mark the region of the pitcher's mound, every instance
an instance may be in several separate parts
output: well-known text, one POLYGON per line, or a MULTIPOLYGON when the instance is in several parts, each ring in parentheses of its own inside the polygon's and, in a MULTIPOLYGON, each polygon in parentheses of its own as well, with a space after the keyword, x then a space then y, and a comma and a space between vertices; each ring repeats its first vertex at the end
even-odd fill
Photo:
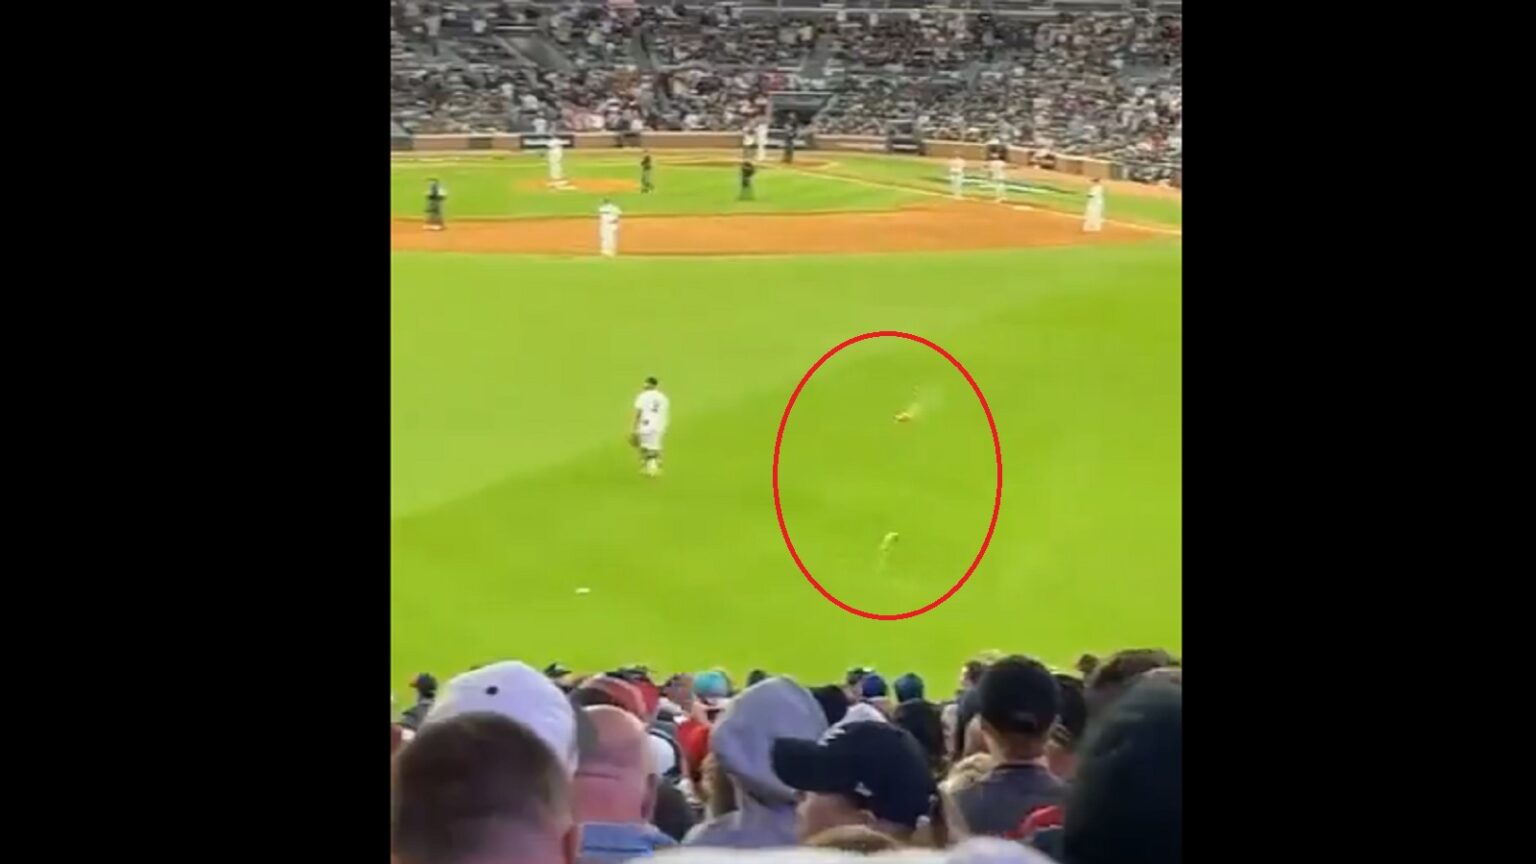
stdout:
POLYGON ((638 192, 639 186, 637 181, 599 178, 589 178, 587 179, 569 179, 557 182, 544 179, 525 180, 519 184, 520 188, 532 190, 565 191, 574 191, 592 193, 638 192))

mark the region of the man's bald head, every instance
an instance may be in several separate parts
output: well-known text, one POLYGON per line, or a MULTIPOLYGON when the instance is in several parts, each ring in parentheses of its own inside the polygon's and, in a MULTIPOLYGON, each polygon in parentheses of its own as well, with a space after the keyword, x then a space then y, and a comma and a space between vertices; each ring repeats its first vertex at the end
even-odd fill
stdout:
POLYGON ((638 824, 648 822, 654 810, 656 777, 647 729, 634 715, 618 707, 597 705, 583 709, 593 734, 591 745, 582 753, 575 779, 577 819, 582 822, 614 822, 638 824))

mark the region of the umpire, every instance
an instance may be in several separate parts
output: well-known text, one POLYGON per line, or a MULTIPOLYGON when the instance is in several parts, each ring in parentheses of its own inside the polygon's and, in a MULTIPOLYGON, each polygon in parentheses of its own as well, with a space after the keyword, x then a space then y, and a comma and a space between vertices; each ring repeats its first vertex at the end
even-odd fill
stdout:
POLYGON ((739 200, 755 200, 752 185, 752 179, 757 169, 751 160, 744 158, 740 165, 740 187, 739 200))
POLYGON ((426 205, 427 227, 431 230, 443 230, 444 226, 442 205, 446 195, 438 179, 434 178, 429 180, 426 205))

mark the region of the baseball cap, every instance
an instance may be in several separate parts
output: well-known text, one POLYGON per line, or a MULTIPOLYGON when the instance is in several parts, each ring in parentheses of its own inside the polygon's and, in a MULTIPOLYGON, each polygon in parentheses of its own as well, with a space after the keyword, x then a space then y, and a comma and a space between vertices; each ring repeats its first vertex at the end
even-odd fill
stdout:
POLYGON ((860 683, 861 694, 863 698, 868 699, 884 698, 888 696, 888 686, 884 678, 874 672, 863 678, 860 683))
POLYGON ((1051 672, 1038 661, 1019 655, 1004 658, 989 666, 978 684, 979 712, 983 720, 999 732, 1044 735, 1055 721, 1060 710, 1059 687, 1051 672))
POLYGON ((846 674, 844 683, 848 686, 852 686, 859 683, 864 678, 875 673, 874 668, 859 666, 851 668, 846 674))
POLYGON ((498 714, 522 724, 544 741, 570 774, 574 774, 578 757, 578 737, 576 712, 560 689, 538 670, 518 661, 503 661, 461 674, 450 680, 442 690, 425 718, 424 727, 465 714, 483 712, 498 714))
POLYGON ((717 669, 700 672, 694 679, 694 692, 697 697, 708 699, 724 699, 730 695, 730 686, 729 681, 725 674, 717 669))
POLYGON ((576 688, 573 694, 579 704, 591 704, 581 700, 581 694, 591 690, 604 694, 611 702, 644 722, 648 721, 644 701, 639 689, 629 682, 610 676, 603 675, 589 679, 576 688))
POLYGON ((906 731, 889 723, 858 722, 833 727, 818 741, 787 738, 775 739, 771 752, 772 769, 782 782, 799 791, 849 795, 860 802, 862 808, 884 821, 915 828, 920 818, 929 814, 935 787, 922 746, 906 731))
POLYGON ((924 681, 914 673, 907 673, 896 679, 893 683, 896 701, 900 703, 924 698, 924 681))

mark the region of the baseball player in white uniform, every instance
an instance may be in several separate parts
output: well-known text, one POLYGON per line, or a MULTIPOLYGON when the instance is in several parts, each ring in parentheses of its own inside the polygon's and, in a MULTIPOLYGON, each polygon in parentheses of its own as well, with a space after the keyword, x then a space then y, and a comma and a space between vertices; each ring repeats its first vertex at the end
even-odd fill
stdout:
POLYGON ((995 187, 995 200, 999 202, 1005 201, 1005 164, 1003 160, 994 156, 988 162, 989 176, 995 187))
POLYGON ((756 127, 756 161, 762 164, 766 159, 766 151, 769 127, 766 122, 760 120, 756 127))
POLYGON ((1104 192, 1102 184, 1099 180, 1095 179, 1089 189, 1084 216, 1083 228, 1084 232, 1098 232, 1102 230, 1104 213, 1104 192))
POLYGON ((563 169, 563 143, 559 137, 553 134, 548 140, 546 151, 548 163, 550 182, 556 184, 564 182, 563 169))
POLYGON ((620 208, 609 200, 605 198, 598 209, 599 219, 599 229, 600 253, 606 257, 614 257, 617 253, 620 222, 622 214, 620 208))
POLYGON ((963 197, 963 191, 965 172, 965 159, 957 155, 949 160, 948 167, 952 197, 958 199, 963 197))
POLYGON ((668 397, 659 390, 657 377, 647 377, 643 391, 634 400, 635 413, 631 441, 640 454, 643 474, 653 477, 659 473, 663 437, 669 421, 670 405, 668 397))

